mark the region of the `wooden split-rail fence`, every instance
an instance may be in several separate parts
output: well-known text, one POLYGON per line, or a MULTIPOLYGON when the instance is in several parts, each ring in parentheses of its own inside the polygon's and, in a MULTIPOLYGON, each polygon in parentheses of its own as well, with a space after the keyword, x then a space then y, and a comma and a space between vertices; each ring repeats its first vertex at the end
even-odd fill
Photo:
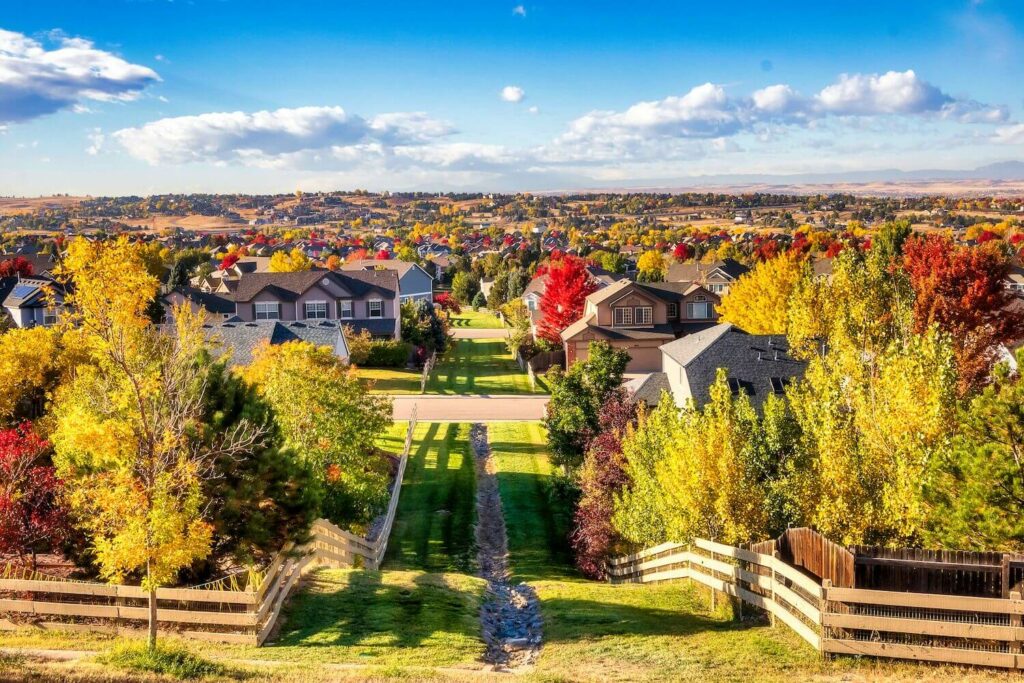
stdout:
MULTIPOLYGON (((744 602, 767 612, 775 623, 780 620, 821 653, 871 656, 1024 670, 1024 603, 1018 585, 1003 597, 983 597, 853 587, 857 555, 849 551, 849 558, 827 547, 828 543, 797 544, 804 548, 799 567, 781 559, 781 551, 758 552, 759 544, 744 549, 696 538, 690 545, 667 543, 610 561, 607 569, 611 583, 650 583, 688 578, 736 599, 741 609, 744 602), (810 574, 809 564, 835 572, 837 578, 848 577, 848 586, 835 586, 832 580, 810 574)), ((932 561, 929 567, 917 567, 945 573, 962 574, 988 570, 968 562, 946 567, 932 561)), ((1005 565, 1024 562, 1024 558, 1017 556, 1000 564, 1005 565)))
MULTIPOLYGON (((275 557, 263 573, 245 572, 245 579, 218 581, 201 587, 185 588, 159 588, 156 593, 158 622, 164 627, 170 626, 180 635, 203 640, 258 645, 265 643, 277 623, 285 601, 301 577, 310 570, 321 567, 378 569, 385 555, 396 512, 415 427, 415 413, 409 423, 387 510, 376 539, 372 541, 344 530, 324 519, 317 520, 311 527, 308 541, 298 546, 289 543, 275 557)), ((149 619, 148 593, 138 586, 116 585, 62 579, 24 570, 8 570, 0 575, 0 618, 0 628, 18 628, 20 623, 28 620, 44 628, 78 629, 135 632, 149 619)))

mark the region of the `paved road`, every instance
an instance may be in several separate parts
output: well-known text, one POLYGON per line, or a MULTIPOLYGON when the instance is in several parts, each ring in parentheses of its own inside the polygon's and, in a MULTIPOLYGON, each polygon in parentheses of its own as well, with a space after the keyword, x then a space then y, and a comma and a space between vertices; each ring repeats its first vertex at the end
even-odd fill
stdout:
POLYGON ((417 420, 424 422, 495 422, 539 420, 543 417, 549 397, 545 395, 455 395, 451 396, 437 395, 397 395, 392 397, 394 402, 393 419, 398 420, 408 420, 411 416, 413 406, 417 405, 417 420))
POLYGON ((503 339, 509 337, 509 330, 505 328, 452 328, 452 337, 456 339, 503 339))

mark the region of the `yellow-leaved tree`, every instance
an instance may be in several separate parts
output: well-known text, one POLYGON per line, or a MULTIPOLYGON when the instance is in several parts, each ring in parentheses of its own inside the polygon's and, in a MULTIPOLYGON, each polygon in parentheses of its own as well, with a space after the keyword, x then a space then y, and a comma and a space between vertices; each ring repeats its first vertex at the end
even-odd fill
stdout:
POLYGON ((102 576, 117 583, 139 575, 149 596, 149 647, 156 648, 156 589, 174 580, 178 571, 210 553, 212 528, 203 518, 205 503, 201 487, 214 459, 251 447, 262 438, 262 432, 245 421, 213 443, 204 445, 195 435, 203 413, 205 366, 207 359, 201 319, 184 306, 174 311, 175 328, 162 330, 151 323, 145 311, 159 288, 157 280, 147 270, 138 247, 125 240, 92 243, 78 238, 68 248, 61 276, 74 283, 68 300, 68 324, 79 326, 82 342, 91 362, 79 366, 73 378, 58 389, 53 408, 54 463, 69 489, 71 505, 80 526, 88 533, 102 576))
POLYGON ((812 273, 801 258, 791 253, 785 253, 757 264, 733 284, 718 306, 718 311, 722 321, 728 322, 752 334, 783 334, 787 332, 789 302, 801 279, 810 279, 812 273))
POLYGON ((268 265, 269 272, 293 272, 310 270, 312 266, 312 262, 305 254, 302 250, 296 247, 289 252, 282 251, 278 251, 273 254, 268 265))

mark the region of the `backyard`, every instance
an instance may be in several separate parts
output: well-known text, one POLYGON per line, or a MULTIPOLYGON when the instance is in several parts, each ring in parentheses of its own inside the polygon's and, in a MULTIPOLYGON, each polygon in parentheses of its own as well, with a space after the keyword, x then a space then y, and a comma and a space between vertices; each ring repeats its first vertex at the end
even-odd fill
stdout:
MULTIPOLYGON (((582 579, 571 565, 567 537, 570 524, 551 495, 554 472, 546 453, 545 432, 540 422, 490 424, 488 429, 507 529, 513 580, 530 582, 539 596, 544 638, 539 660, 522 678, 528 681, 884 680, 988 680, 1009 678, 1000 672, 850 658, 824 660, 786 627, 734 621, 724 599, 711 611, 708 590, 690 583, 612 585, 582 579)), ((474 575, 475 480, 468 424, 418 424, 384 570, 321 570, 311 575, 289 604, 278 637, 264 648, 188 642, 188 648, 224 666, 223 680, 492 680, 480 667, 484 647, 479 634, 479 612, 486 584, 474 575)), ((45 662, 18 655, 0 654, 0 675, 32 671, 39 679, 110 680, 111 668, 88 656, 73 662, 45 662)), ((116 640, 102 635, 23 629, 3 636, 4 647, 107 651, 116 640)), ((381 448, 399 451, 405 424, 398 424, 380 436, 381 448)))
POLYGON ((463 309, 460 313, 452 313, 450 317, 450 321, 452 329, 500 329, 504 328, 503 322, 488 310, 484 308, 478 311, 474 311, 468 307, 463 309))
POLYGON ((427 392, 438 394, 515 394, 546 393, 543 384, 540 380, 536 389, 531 388, 528 376, 518 365, 502 340, 498 339, 458 339, 439 362, 427 385, 427 392))

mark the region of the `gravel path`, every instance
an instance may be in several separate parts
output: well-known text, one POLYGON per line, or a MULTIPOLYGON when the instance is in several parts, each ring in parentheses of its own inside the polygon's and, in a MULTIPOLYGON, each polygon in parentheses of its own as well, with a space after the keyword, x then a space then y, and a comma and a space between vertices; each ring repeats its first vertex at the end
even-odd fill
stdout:
POLYGON ((507 536, 493 458, 489 446, 486 425, 477 423, 472 426, 470 435, 474 452, 477 483, 477 513, 476 540, 478 548, 479 575, 488 582, 487 593, 481 612, 483 637, 487 646, 485 661, 497 670, 509 670, 533 664, 538 656, 542 639, 542 624, 538 600, 534 589, 525 583, 511 585, 508 561, 507 536))

